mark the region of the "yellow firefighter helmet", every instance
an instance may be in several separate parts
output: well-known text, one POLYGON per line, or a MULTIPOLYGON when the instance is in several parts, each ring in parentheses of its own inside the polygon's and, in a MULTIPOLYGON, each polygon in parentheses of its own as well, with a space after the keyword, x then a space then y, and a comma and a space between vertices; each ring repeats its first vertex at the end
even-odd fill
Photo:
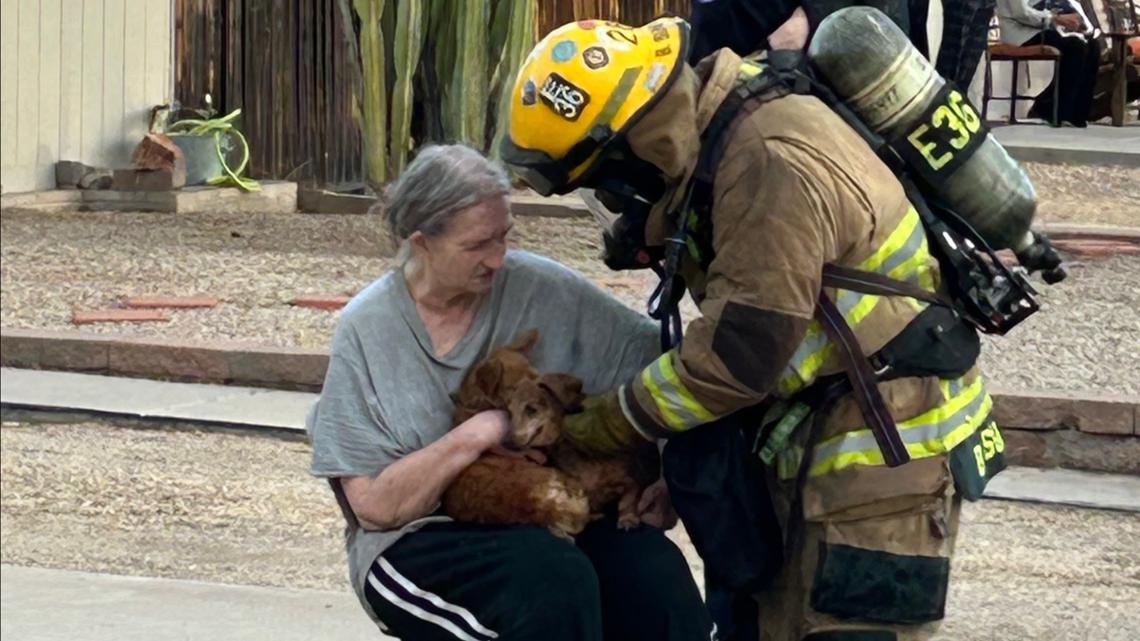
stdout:
POLYGON ((604 147, 625 132, 662 96, 681 70, 687 55, 689 26, 682 18, 664 17, 637 28, 610 21, 582 20, 557 28, 540 41, 525 60, 515 80, 510 99, 507 133, 500 147, 501 158, 524 180, 541 194, 566 193, 579 186, 597 162, 604 147))

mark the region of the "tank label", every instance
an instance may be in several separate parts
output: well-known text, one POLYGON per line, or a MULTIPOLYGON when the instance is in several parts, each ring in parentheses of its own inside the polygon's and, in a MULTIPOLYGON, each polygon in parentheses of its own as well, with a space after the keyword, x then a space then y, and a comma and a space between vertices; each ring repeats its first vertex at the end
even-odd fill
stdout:
POLYGON ((919 118, 891 141, 892 148, 928 182, 937 183, 952 173, 966 161, 985 140, 988 130, 977 111, 957 88, 947 83, 939 92, 919 118))

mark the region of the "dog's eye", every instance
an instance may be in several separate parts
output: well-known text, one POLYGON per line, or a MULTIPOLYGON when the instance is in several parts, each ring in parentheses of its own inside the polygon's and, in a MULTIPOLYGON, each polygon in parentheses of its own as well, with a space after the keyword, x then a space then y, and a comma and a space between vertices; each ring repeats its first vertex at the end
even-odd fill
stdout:
POLYGON ((527 418, 532 418, 538 414, 538 410, 535 406, 531 405, 527 405, 524 409, 524 413, 527 418))

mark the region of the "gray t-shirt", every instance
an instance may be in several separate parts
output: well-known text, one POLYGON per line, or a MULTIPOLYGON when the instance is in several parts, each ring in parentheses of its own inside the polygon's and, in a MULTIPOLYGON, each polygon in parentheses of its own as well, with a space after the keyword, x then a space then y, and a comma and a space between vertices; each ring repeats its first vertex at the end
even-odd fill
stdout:
MULTIPOLYGON (((335 333, 322 394, 309 414, 307 425, 313 448, 311 472, 318 477, 375 476, 393 462, 441 438, 452 426, 453 405, 449 395, 456 390, 466 371, 495 348, 508 343, 528 328, 538 328, 541 336, 530 357, 539 372, 567 372, 582 379, 587 394, 615 388, 659 355, 658 330, 650 319, 630 309, 574 271, 548 259, 519 251, 510 251, 494 279, 493 286, 466 335, 445 356, 436 356, 400 269, 389 272, 360 292, 344 309, 335 333)), ((350 581, 371 616, 362 589, 370 566, 381 553, 402 536, 441 516, 420 519, 396 530, 381 531, 348 527, 346 533, 350 581)))

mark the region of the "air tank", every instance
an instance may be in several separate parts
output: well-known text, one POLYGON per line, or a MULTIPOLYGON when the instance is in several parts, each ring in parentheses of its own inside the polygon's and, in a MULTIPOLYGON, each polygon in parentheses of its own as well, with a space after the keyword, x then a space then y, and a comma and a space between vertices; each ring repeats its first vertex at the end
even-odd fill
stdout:
MULTIPOLYGON (((1029 230, 1035 211, 1036 195, 1028 176, 988 131, 980 129, 985 135, 972 154, 962 164, 943 166, 940 174, 932 168, 954 151, 945 137, 938 148, 921 137, 937 135, 937 124, 945 130, 948 118, 955 122, 968 121, 976 131, 982 123, 969 103, 952 105, 963 118, 959 121, 952 114, 931 112, 946 83, 900 29, 885 14, 871 7, 855 6, 836 11, 823 21, 813 37, 807 55, 827 84, 850 106, 867 126, 888 140, 913 141, 916 150, 926 147, 931 167, 924 167, 926 182, 941 200, 969 222, 994 249, 1009 248, 1021 253, 1035 242, 1029 230)), ((914 159, 904 157, 908 164, 915 165, 914 159)))

